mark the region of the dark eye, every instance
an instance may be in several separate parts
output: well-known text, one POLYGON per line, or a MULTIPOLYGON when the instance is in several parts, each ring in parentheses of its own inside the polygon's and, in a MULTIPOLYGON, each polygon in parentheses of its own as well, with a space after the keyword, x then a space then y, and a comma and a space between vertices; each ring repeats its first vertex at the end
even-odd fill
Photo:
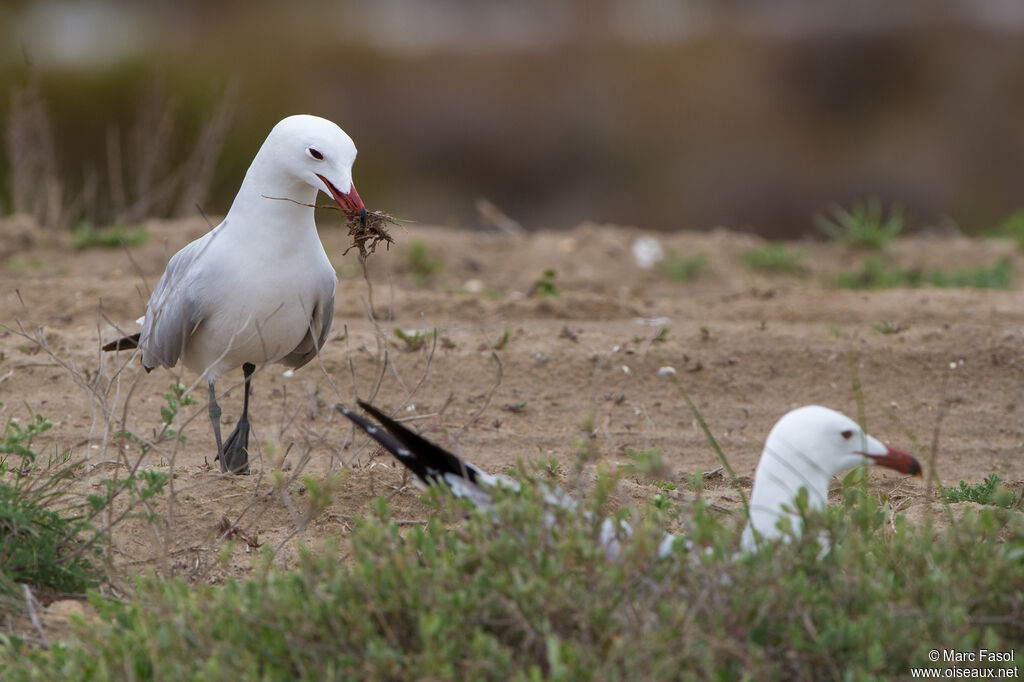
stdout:
POLYGON ((848 440, 853 437, 855 431, 851 430, 845 430, 841 432, 841 436, 846 440, 848 440))
POLYGON ((324 158, 323 154, 317 149, 310 147, 307 151, 314 159, 319 160, 323 160, 324 158))

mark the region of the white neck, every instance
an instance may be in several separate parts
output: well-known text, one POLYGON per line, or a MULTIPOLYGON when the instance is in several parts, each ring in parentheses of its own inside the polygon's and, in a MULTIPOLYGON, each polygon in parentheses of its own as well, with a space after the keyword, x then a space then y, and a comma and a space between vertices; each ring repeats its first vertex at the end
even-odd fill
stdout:
POLYGON ((282 171, 272 152, 264 145, 256 155, 224 220, 232 229, 242 230, 254 240, 280 241, 285 240, 283 246, 300 238, 303 234, 315 236, 316 226, 313 220, 313 211, 311 207, 316 201, 317 188, 282 171))
POLYGON ((799 515, 791 513, 798 492, 802 487, 807 490, 809 508, 814 509, 824 509, 827 505, 828 486, 832 475, 805 457, 786 451, 791 448, 775 439, 769 438, 756 471, 750 503, 750 521, 744 531, 741 546, 746 552, 756 548, 754 529, 764 540, 779 537, 777 523, 782 516, 788 515, 795 532, 799 534, 802 524, 799 515))

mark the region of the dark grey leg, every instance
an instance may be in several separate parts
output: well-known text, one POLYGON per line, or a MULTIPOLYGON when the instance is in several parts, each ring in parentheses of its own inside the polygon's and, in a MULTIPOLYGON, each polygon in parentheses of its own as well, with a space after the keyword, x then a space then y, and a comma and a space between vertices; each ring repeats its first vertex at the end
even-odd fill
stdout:
POLYGON ((255 365, 251 363, 245 363, 242 367, 244 375, 244 389, 243 410, 235 428, 225 441, 220 452, 221 471, 239 474, 248 474, 249 470, 247 449, 250 429, 248 414, 249 397, 251 384, 251 376, 255 370, 255 365))
POLYGON ((215 437, 217 448, 217 456, 215 460, 219 459, 222 445, 220 422, 222 411, 216 400, 214 381, 209 381, 209 414, 215 437))

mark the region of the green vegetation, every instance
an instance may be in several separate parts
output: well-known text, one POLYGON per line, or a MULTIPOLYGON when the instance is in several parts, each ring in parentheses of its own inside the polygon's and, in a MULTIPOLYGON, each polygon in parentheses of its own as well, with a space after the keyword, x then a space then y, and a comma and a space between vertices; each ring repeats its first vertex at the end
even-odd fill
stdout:
POLYGON ((99 573, 93 561, 99 548, 95 545, 87 552, 78 551, 90 529, 58 513, 62 496, 61 477, 70 471, 61 470, 65 461, 51 462, 47 469, 54 473, 45 477, 32 476, 38 471, 32 445, 34 438, 52 427, 52 423, 38 414, 24 429, 14 419, 7 422, 0 446, 0 518, 0 537, 5 538, 0 545, 0 597, 13 595, 18 583, 61 592, 81 592, 99 582, 99 573))
POLYGON ((686 489, 692 492, 698 492, 702 491, 706 488, 705 481, 705 473, 699 470, 692 473, 687 476, 686 489))
POLYGON ((90 221, 82 220, 71 232, 71 244, 74 249, 81 250, 98 247, 103 248, 117 248, 123 245, 128 246, 140 246, 148 240, 149 234, 145 226, 135 227, 128 227, 120 223, 97 229, 90 221))
MULTIPOLYGON (((504 329, 502 336, 498 340, 492 347, 492 349, 497 351, 504 350, 507 346, 511 338, 512 333, 509 329, 504 329)), ((486 347, 482 349, 486 350, 486 347)))
POLYGON ((680 257, 674 251, 669 250, 666 255, 664 262, 665 271, 672 280, 679 283, 689 283, 695 280, 707 267, 707 259, 705 255, 701 253, 687 258, 680 257))
MULTIPOLYGON (((33 439, 52 428, 52 423, 38 414, 25 428, 12 419, 7 422, 0 444, 0 593, 0 605, 7 609, 20 583, 53 594, 75 594, 97 585, 102 579, 101 556, 104 542, 112 528, 123 519, 134 516, 137 505, 162 491, 169 478, 162 472, 140 470, 116 481, 107 479, 100 482, 99 493, 84 495, 72 492, 71 487, 80 470, 80 464, 71 462, 69 454, 56 452, 43 463, 33 448, 33 439), (121 493, 127 493, 128 506, 114 513, 110 505, 121 493), (105 514, 103 526, 96 522, 105 514)), ((14 601, 16 609, 23 601, 14 601)))
POLYGON ((431 257, 426 241, 421 240, 412 240, 409 245, 407 266, 417 286, 422 287, 426 286, 432 276, 440 272, 443 268, 443 260, 431 257))
POLYGON ((503 408, 510 412, 517 413, 521 413, 526 411, 527 405, 527 401, 524 400, 517 403, 512 404, 508 404, 503 408))
POLYGON ((1024 209, 1014 213, 1001 222, 990 234, 993 236, 1009 237, 1015 240, 1019 249, 1024 249, 1024 209))
POLYGON ((662 481, 658 481, 654 484, 661 492, 657 493, 649 502, 655 508, 663 512, 670 512, 674 511, 674 506, 667 494, 676 489, 674 483, 662 481))
POLYGON ((961 269, 950 272, 914 270, 888 266, 880 258, 867 258, 863 261, 861 271, 853 273, 841 273, 837 278, 837 283, 840 288, 856 289, 884 289, 905 287, 914 288, 928 285, 941 288, 957 287, 987 289, 1008 289, 1012 286, 1013 269, 1009 259, 1005 257, 993 266, 981 266, 971 269, 961 269))
MULTIPOLYGON (((162 427, 155 440, 160 441, 173 439, 177 438, 180 443, 184 444, 187 440, 186 436, 171 428, 174 420, 182 406, 194 405, 198 403, 194 397, 186 393, 187 387, 183 384, 171 383, 170 392, 163 395, 166 405, 160 408, 162 423, 162 427)), ((126 431, 118 431, 114 436, 115 438, 125 440, 139 445, 143 454, 149 449, 149 445, 142 439, 133 433, 126 431)))
POLYGON ((802 263, 804 256, 802 252, 791 250, 783 243, 770 243, 761 247, 745 252, 742 257, 746 265, 751 269, 760 271, 789 274, 803 274, 803 269, 802 263))
POLYGON ((944 488, 940 491, 943 501, 948 503, 965 502, 973 502, 1001 507, 1012 507, 1018 504, 1020 498, 1018 494, 1007 488, 996 474, 992 474, 982 483, 975 486, 969 486, 961 480, 958 488, 944 488))
POLYGON ((873 197, 855 204, 849 211, 837 205, 831 208, 831 218, 820 214, 814 218, 818 228, 832 240, 843 245, 874 250, 882 250, 894 239, 902 233, 907 224, 902 205, 893 203, 887 216, 878 197, 873 197))
POLYGON ((626 448, 626 457, 631 461, 631 464, 625 466, 624 471, 632 475, 638 475, 651 476, 662 475, 666 470, 663 460, 662 453, 659 448, 655 448, 639 451, 632 448, 626 448))
POLYGON ((425 348, 430 341, 434 340, 437 336, 437 329, 430 332, 417 332, 408 333, 397 327, 393 329, 394 336, 403 344, 401 345, 392 342, 393 346, 405 352, 414 352, 425 348))
POLYGON ((567 326, 563 326, 563 327, 559 334, 558 338, 566 338, 575 343, 579 343, 579 334, 582 333, 582 329, 578 332, 571 329, 567 326))
POLYGON ((994 508, 968 513, 955 526, 939 531, 889 519, 888 506, 852 482, 845 486, 844 503, 816 515, 799 502, 808 529, 803 538, 770 546, 738 560, 733 559, 740 525, 697 502, 687 508, 688 535, 698 548, 690 555, 679 545, 669 560, 655 559, 665 515, 653 504, 628 520, 637 528, 633 539, 622 538, 620 557, 611 562, 597 543, 610 480, 604 477, 585 504, 589 516, 544 505, 540 486, 528 481, 522 495, 500 495, 492 514, 473 513, 437 491, 427 496, 441 513, 422 527, 400 526, 382 500, 375 500, 373 516, 356 524, 347 561, 338 561, 338 547, 302 550, 296 570, 282 571, 266 550, 253 578, 217 586, 143 576, 127 602, 91 597, 100 617, 87 623, 75 618, 75 641, 30 650, 13 641, 0 652, 0 670, 6 679, 472 679, 476 680, 605 679, 835 679, 889 679, 905 676, 910 666, 926 666, 935 641, 955 650, 1010 650, 1020 639, 1024 542, 1018 515, 994 508), (831 548, 823 554, 819 537, 831 548))
POLYGON ((555 279, 558 273, 553 269, 546 269, 539 278, 535 280, 528 294, 529 297, 534 297, 541 298, 551 296, 558 296, 559 292, 555 284, 555 279))
MULTIPOLYGON (((4 264, 4 269, 13 274, 34 274, 46 270, 50 263, 41 258, 34 257, 12 256, 4 264)), ((57 274, 63 274, 67 269, 61 268, 57 274)))
POLYGON ((908 330, 909 326, 903 323, 898 323, 887 321, 882 322, 877 322, 872 324, 872 328, 878 332, 885 335, 896 334, 908 330))
POLYGON ((194 397, 186 393, 187 387, 183 384, 170 384, 170 393, 163 394, 167 405, 160 408, 163 425, 161 433, 161 438, 178 438, 181 443, 186 443, 186 437, 170 428, 181 407, 198 404, 194 397))

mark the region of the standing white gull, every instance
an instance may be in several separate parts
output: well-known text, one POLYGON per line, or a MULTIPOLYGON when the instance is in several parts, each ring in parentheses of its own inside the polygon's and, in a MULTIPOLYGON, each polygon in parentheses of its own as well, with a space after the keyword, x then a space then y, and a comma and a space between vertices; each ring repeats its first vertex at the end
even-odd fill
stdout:
POLYGON ((366 224, 367 213, 351 179, 357 151, 352 139, 334 122, 308 114, 286 117, 274 127, 256 155, 223 222, 173 255, 150 298, 140 333, 104 345, 106 351, 140 347, 143 367, 148 371, 159 366, 174 367, 179 359, 209 382, 209 411, 222 472, 248 473, 248 406, 251 377, 258 365, 278 362, 297 369, 314 358, 328 337, 333 321, 336 275, 317 234, 312 205, 319 190, 329 194, 343 211, 366 224), (216 400, 215 383, 225 372, 242 367, 245 387, 242 414, 231 434, 222 443, 220 429, 221 410, 216 400))
MULTIPOLYGON (((794 507, 800 489, 807 489, 809 508, 822 509, 827 505, 828 483, 833 476, 848 469, 867 464, 881 465, 907 475, 920 475, 922 466, 909 454, 882 443, 864 432, 853 420, 838 412, 821 406, 804 406, 785 414, 770 431, 756 471, 750 505, 750 518, 740 541, 743 551, 755 551, 759 540, 772 540, 780 536, 779 519, 788 516, 795 535, 802 531, 802 520, 794 507)), ((359 405, 383 426, 374 425, 362 416, 344 408, 336 408, 391 453, 414 474, 419 488, 430 484, 447 485, 457 497, 467 498, 485 509, 492 499, 487 489, 500 484, 518 490, 518 483, 506 478, 488 474, 408 429, 373 406, 359 400, 359 405)), ((617 526, 628 534, 629 525, 604 520, 600 542, 612 555, 618 551, 617 526)), ((564 491, 549 491, 548 501, 562 506, 572 506, 564 491)), ((671 553, 676 537, 668 534, 659 545, 659 557, 671 553)))

